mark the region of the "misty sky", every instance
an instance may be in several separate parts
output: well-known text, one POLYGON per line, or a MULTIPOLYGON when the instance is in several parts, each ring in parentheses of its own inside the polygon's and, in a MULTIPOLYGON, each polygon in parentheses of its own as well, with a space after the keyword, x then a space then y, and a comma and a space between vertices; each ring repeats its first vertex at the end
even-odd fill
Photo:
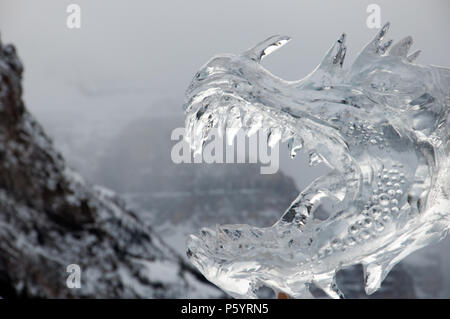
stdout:
MULTIPOLYGON (((67 152, 66 141, 71 141, 70 147, 86 151, 86 147, 96 148, 95 143, 103 144, 133 119, 144 116, 182 115, 181 105, 184 91, 198 68, 215 54, 227 52, 234 53, 241 52, 273 34, 285 34, 294 38, 289 44, 263 61, 265 66, 275 74, 289 80, 299 79, 311 71, 320 61, 326 51, 343 31, 348 35, 347 59, 344 66, 348 66, 365 43, 372 38, 376 30, 366 28, 367 5, 373 2, 380 5, 382 22, 391 21, 391 29, 387 37, 397 40, 411 34, 415 41, 413 49, 423 49, 419 63, 450 66, 450 1, 444 1, 260 1, 185 1, 65 0, 0 0, 0 30, 3 42, 14 42, 25 65, 24 85, 26 106, 35 114, 62 149, 67 152), (82 29, 67 29, 66 24, 66 8, 71 2, 81 5, 82 29)), ((305 169, 305 155, 292 162, 282 158, 282 169, 294 177, 301 188, 324 170, 319 167, 314 170, 305 169)))

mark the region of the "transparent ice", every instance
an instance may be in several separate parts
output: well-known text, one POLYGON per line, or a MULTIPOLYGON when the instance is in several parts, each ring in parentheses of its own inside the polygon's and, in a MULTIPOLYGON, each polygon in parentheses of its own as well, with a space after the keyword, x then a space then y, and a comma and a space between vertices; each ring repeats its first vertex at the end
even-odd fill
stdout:
POLYGON ((334 280, 337 270, 356 264, 363 264, 367 294, 375 292, 394 265, 411 253, 444 237, 450 226, 450 148, 449 135, 450 69, 413 63, 420 51, 408 55, 413 40, 409 36, 393 45, 392 41, 382 42, 390 24, 386 24, 369 44, 362 51, 348 70, 342 68, 346 51, 345 33, 334 44, 314 71, 300 81, 285 81, 273 75, 260 64, 261 59, 290 40, 285 36, 273 36, 240 55, 217 55, 196 74, 186 93, 186 138, 195 152, 201 152, 212 128, 216 127, 233 137, 238 127, 250 135, 261 129, 267 131, 270 145, 280 140, 287 142, 292 157, 303 147, 308 153, 312 163, 323 162, 331 168, 330 173, 317 179, 303 190, 272 227, 259 228, 248 225, 223 225, 213 229, 202 229, 199 234, 189 236, 187 253, 191 262, 212 282, 234 297, 252 298, 259 287, 266 286, 295 298, 311 298, 310 286, 315 285, 334 298, 343 297, 334 280), (325 201, 332 201, 332 209, 325 218, 316 212, 325 201))

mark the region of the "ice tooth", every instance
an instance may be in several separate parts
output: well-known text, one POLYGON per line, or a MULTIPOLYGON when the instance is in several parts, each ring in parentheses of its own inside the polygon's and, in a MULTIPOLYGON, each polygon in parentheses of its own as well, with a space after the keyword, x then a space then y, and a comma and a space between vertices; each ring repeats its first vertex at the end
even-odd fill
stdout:
POLYGON ((242 126, 242 123, 240 115, 240 111, 238 107, 234 106, 229 110, 227 121, 226 124, 226 132, 227 142, 230 147, 233 143, 233 140, 236 135, 242 126))
POLYGON ((297 137, 292 137, 288 142, 288 148, 290 153, 290 157, 293 159, 296 155, 297 151, 301 149, 303 146, 303 140, 297 137))
POLYGON ((218 134, 219 138, 223 138, 226 129, 227 117, 224 115, 222 115, 219 119, 217 123, 218 134))
POLYGON ((320 155, 315 151, 310 151, 309 156, 309 165, 311 166, 315 166, 319 164, 323 161, 320 155))
POLYGON ((249 111, 247 112, 244 113, 246 114, 242 117, 243 119, 243 125, 248 128, 251 125, 253 117, 253 113, 249 111))
POLYGON ((226 131, 226 135, 227 143, 229 146, 233 145, 233 141, 238 132, 240 128, 236 127, 227 127, 226 131))
POLYGON ((213 126, 214 128, 216 124, 214 120, 210 115, 206 121, 205 119, 205 124, 203 128, 203 132, 202 135, 205 141, 206 141, 210 138, 210 134, 212 130, 213 126))
POLYGON ((200 155, 202 154, 203 146, 205 142, 203 141, 202 141, 198 143, 197 144, 195 147, 194 152, 194 156, 200 155))
POLYGON ((278 128, 274 128, 269 132, 268 137, 268 143, 269 147, 273 148, 278 142, 280 140, 281 136, 281 130, 278 128))
POLYGON ((377 264, 368 264, 363 266, 364 270, 365 284, 365 290, 368 295, 372 294, 373 293, 378 290, 385 276, 382 266, 377 264))
POLYGON ((195 139, 194 134, 194 129, 195 121, 194 121, 192 116, 191 116, 187 118, 185 127, 185 135, 184 139, 192 148, 195 139))
POLYGON ((237 134, 239 130, 239 128, 235 127, 227 127, 226 130, 226 139, 227 145, 232 146, 234 141, 234 139, 237 134))
POLYGON ((247 132, 247 136, 249 137, 256 133, 262 126, 262 120, 261 116, 257 114, 252 119, 247 132))
POLYGON ((294 134, 291 130, 287 129, 285 129, 282 134, 281 141, 284 142, 289 141, 294 135, 294 134))

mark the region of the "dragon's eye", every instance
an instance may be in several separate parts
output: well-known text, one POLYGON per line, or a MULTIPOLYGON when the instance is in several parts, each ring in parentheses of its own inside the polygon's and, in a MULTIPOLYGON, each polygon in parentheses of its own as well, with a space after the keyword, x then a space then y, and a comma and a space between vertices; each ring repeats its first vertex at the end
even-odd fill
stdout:
POLYGON ((200 70, 202 71, 197 72, 195 76, 196 80, 200 81, 204 80, 207 76, 207 74, 204 70, 200 70))

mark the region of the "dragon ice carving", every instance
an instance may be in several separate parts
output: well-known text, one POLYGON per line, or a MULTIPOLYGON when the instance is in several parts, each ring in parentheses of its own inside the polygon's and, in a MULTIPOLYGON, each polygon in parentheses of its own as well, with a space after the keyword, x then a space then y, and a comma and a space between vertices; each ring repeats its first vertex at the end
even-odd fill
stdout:
POLYGON ((247 225, 223 225, 213 229, 203 228, 199 234, 189 236, 187 254, 192 263, 212 282, 234 297, 256 297, 257 287, 266 286, 295 298, 311 298, 310 286, 315 285, 334 298, 344 297, 335 283, 335 273, 340 269, 357 264, 363 264, 367 294, 375 292, 394 265, 414 251, 444 237, 450 226, 450 148, 449 135, 450 69, 413 63, 420 51, 408 55, 413 38, 407 37, 396 43, 382 41, 389 27, 387 23, 362 51, 348 70, 342 68, 346 51, 344 33, 332 47, 316 69, 300 81, 286 81, 273 75, 259 63, 263 58, 289 41, 287 36, 273 36, 240 55, 217 55, 198 71, 186 93, 186 138, 195 152, 200 152, 207 141, 212 128, 217 128, 232 140, 238 127, 250 136, 260 129, 267 131, 269 146, 280 141, 287 142, 292 158, 301 147, 307 150, 312 163, 321 161, 330 167, 330 172, 314 181, 301 193, 272 227, 258 228, 247 225), (333 201, 333 209, 327 219, 314 214, 325 200, 333 201))

